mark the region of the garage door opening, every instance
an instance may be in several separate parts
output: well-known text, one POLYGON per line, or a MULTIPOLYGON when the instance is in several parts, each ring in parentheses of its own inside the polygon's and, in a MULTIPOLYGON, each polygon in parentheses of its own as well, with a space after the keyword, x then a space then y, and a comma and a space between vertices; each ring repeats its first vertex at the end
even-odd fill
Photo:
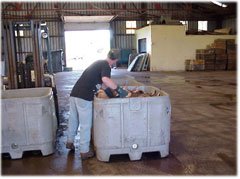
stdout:
POLYGON ((85 69, 91 64, 95 61, 101 59, 105 59, 109 50, 110 50, 110 31, 108 30, 91 30, 89 31, 65 31, 66 54, 66 59, 67 67, 72 67, 73 70, 83 70, 85 69))

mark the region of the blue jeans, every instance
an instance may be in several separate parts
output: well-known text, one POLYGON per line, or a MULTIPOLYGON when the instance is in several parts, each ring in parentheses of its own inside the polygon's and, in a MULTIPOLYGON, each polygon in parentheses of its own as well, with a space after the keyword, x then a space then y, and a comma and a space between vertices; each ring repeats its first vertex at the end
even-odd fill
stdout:
POLYGON ((87 101, 80 98, 72 97, 70 95, 70 114, 68 122, 68 127, 67 142, 71 142, 74 143, 74 139, 77 134, 78 126, 80 129, 80 153, 84 153, 89 151, 91 135, 92 119, 93 106, 93 102, 91 101, 87 101))

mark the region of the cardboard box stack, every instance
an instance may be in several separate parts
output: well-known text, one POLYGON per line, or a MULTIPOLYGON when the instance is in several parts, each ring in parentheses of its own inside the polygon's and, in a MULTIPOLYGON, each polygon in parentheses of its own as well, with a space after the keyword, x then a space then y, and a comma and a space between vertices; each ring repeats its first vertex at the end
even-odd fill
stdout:
POLYGON ((234 39, 229 39, 229 41, 228 39, 226 43, 227 45, 227 70, 236 70, 236 48, 237 50, 236 46, 235 41, 234 39))
POLYGON ((206 49, 196 49, 196 60, 186 60, 185 63, 185 67, 186 71, 203 70, 236 70, 236 47, 235 40, 233 39, 217 39, 210 45, 208 45, 206 49), (199 66, 201 63, 201 67, 199 66))
POLYGON ((185 70, 188 71, 200 71, 204 70, 204 60, 197 60, 193 59, 189 59, 185 61, 185 70))
POLYGON ((215 54, 213 50, 211 49, 197 49, 196 52, 196 59, 201 60, 205 61, 204 62, 204 69, 207 70, 215 70, 215 54))
POLYGON ((215 70, 226 70, 227 65, 227 61, 226 46, 226 39, 216 39, 212 45, 212 47, 214 50, 216 55, 215 66, 215 70))

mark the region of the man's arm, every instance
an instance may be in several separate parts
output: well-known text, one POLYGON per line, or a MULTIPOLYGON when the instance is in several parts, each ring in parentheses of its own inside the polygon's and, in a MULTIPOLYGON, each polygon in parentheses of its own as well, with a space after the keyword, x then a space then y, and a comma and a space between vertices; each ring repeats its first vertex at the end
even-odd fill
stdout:
POLYGON ((106 77, 102 77, 102 80, 105 85, 110 88, 114 90, 116 90, 120 97, 124 97, 123 98, 127 96, 128 95, 128 91, 125 90, 119 86, 114 83, 110 78, 106 77))
POLYGON ((117 90, 117 86, 110 78, 106 77, 102 77, 102 80, 104 84, 105 85, 110 88, 115 90, 116 88, 117 90))

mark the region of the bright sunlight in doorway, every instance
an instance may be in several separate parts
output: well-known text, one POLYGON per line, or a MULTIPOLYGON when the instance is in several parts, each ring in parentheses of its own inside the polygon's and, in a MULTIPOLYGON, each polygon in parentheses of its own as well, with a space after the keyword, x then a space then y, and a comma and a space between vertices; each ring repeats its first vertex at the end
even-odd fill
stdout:
POLYGON ((105 59, 109 50, 110 50, 110 31, 108 30, 92 30, 90 31, 66 31, 65 33, 66 51, 67 67, 72 67, 73 70, 83 70, 85 69, 91 64, 95 61, 101 59, 105 59))

